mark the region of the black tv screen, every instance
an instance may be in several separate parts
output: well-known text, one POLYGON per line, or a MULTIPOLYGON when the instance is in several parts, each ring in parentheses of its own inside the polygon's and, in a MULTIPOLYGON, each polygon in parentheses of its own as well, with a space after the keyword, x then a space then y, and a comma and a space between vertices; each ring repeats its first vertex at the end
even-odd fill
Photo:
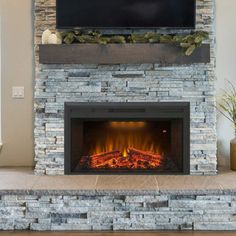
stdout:
POLYGON ((57 28, 61 29, 64 28, 136 28, 195 28, 195 0, 57 0, 57 28))

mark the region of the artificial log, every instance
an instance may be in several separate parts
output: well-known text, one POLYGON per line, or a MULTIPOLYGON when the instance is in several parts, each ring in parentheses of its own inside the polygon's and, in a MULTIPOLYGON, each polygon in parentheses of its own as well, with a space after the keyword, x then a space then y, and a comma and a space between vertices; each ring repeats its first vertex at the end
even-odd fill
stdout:
POLYGON ((142 158, 146 158, 150 160, 151 159, 156 159, 161 158, 161 155, 160 154, 156 154, 152 152, 148 151, 145 151, 139 150, 135 148, 129 147, 128 150, 129 155, 138 155, 144 157, 142 158))
POLYGON ((113 151, 101 153, 91 156, 88 159, 89 165, 91 168, 98 169, 110 168, 115 169, 139 169, 158 168, 163 165, 163 159, 161 155, 148 151, 144 151, 129 147, 127 150, 128 156, 124 157, 120 151, 113 151))
POLYGON ((100 166, 105 164, 103 163, 107 163, 111 160, 115 158, 122 157, 122 155, 120 151, 112 151, 110 152, 106 152, 94 155, 90 157, 90 163, 92 168, 97 168, 97 166, 100 166))
POLYGON ((132 157, 138 157, 147 161, 160 162, 162 161, 162 155, 158 154, 148 151, 144 151, 140 150, 130 147, 128 149, 129 156, 132 157))

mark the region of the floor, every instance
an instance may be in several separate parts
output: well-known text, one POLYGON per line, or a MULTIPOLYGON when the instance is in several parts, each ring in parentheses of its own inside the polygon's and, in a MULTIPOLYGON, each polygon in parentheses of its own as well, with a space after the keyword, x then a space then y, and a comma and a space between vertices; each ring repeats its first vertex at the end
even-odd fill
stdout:
POLYGON ((35 176, 32 169, 28 168, 0 168, 0 191, 15 190, 89 190, 95 190, 97 191, 102 190, 113 191, 125 190, 129 191, 136 190, 145 190, 165 192, 172 191, 192 191, 196 190, 213 191, 225 191, 232 190, 236 191, 236 172, 230 171, 222 171, 216 176, 155 176, 151 175, 147 176, 84 176, 35 176))
POLYGON ((203 236, 231 236, 236 236, 236 232, 127 232, 121 233, 123 232, 111 233, 107 232, 95 233, 90 233, 92 232, 86 233, 81 233, 75 232, 71 233, 65 232, 67 233, 59 232, 54 233, 48 232, 39 233, 37 232, 0 232, 0 236, 14 236, 12 235, 21 236, 203 236))

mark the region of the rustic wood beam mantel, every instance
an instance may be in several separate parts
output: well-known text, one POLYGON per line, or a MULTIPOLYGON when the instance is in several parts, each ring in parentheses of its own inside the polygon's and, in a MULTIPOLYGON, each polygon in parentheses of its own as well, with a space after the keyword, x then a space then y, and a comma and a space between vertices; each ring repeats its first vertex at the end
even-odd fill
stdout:
POLYGON ((176 46, 167 44, 109 44, 105 45, 95 44, 73 44, 69 45, 64 44, 60 45, 39 45, 39 62, 42 64, 141 64, 145 63, 176 64, 210 63, 210 44, 204 44, 200 47, 196 49, 194 53, 190 56, 185 56, 182 51, 182 49, 176 46))

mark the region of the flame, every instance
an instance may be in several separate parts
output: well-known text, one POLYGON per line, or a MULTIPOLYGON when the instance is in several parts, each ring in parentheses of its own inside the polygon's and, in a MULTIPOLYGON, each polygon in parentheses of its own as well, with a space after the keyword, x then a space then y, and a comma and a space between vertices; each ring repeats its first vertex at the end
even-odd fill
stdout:
POLYGON ((155 153, 159 153, 159 147, 154 143, 152 134, 146 130, 147 122, 109 122, 108 124, 110 128, 108 132, 103 132, 101 139, 96 140, 96 144, 92 147, 90 151, 90 155, 95 155, 101 153, 109 152, 117 150, 122 153, 123 157, 127 157, 128 155, 127 151, 128 147, 133 147, 141 150, 155 153))

